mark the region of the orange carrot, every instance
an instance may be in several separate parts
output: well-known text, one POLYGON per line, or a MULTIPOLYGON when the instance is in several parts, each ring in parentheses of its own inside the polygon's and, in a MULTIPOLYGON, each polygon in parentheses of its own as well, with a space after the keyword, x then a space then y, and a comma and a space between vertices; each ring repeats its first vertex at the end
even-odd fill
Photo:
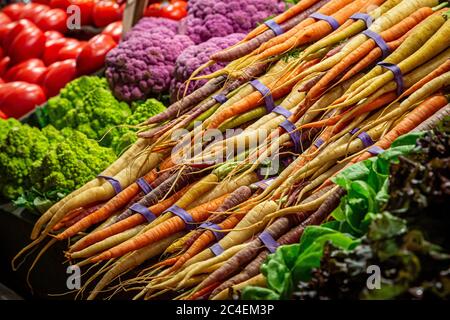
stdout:
MULTIPOLYGON (((382 56, 382 50, 378 47, 376 47, 368 54, 355 64, 340 80, 340 83, 349 79, 374 63, 382 56)), ((386 43, 391 53, 398 48, 409 35, 409 32, 400 38, 396 40, 386 43)), ((336 103, 339 103, 345 100, 345 99, 339 102, 337 100, 336 103)))
MULTIPOLYGON (((259 54, 265 50, 279 44, 283 43, 305 28, 314 24, 316 20, 313 18, 309 18, 304 20, 298 25, 287 32, 280 35, 262 44, 259 48, 255 50, 252 54, 259 54)), ((333 0, 328 3, 316 12, 326 15, 330 15, 334 13, 346 5, 353 1, 351 0, 333 0)))
MULTIPOLYGON (((376 47, 376 43, 373 39, 369 39, 339 62, 339 63, 332 67, 308 93, 306 99, 312 100, 317 99, 320 95, 326 91, 329 86, 329 84, 348 68, 356 62, 362 59, 369 54, 372 49, 376 47)), ((415 12, 411 15, 390 28, 380 33, 380 37, 384 39, 387 42, 392 41, 404 35, 415 26, 434 12, 430 7, 423 7, 415 12)))
MULTIPOLYGON (((302 0, 287 10, 272 19, 274 21, 278 24, 280 24, 290 19, 295 16, 304 11, 321 0, 302 0)), ((253 38, 262 33, 268 29, 267 25, 261 24, 249 33, 247 35, 242 41, 247 41, 253 38)))
MULTIPOLYGON (((333 31, 333 29, 329 23, 322 20, 320 20, 305 28, 300 30, 293 36, 281 43, 269 47, 264 51, 255 56, 255 61, 260 61, 270 57, 278 55, 304 44, 313 42, 324 37, 333 31)), ((349 17, 355 13, 364 5, 363 0, 355 0, 346 5, 346 1, 341 1, 345 6, 335 13, 331 15, 339 24, 343 24, 349 17)))
POLYGON ((383 95, 368 103, 364 104, 354 109, 349 109, 344 112, 330 118, 318 121, 305 124, 299 128, 312 128, 319 127, 330 126, 334 125, 346 115, 353 111, 352 117, 357 117, 365 113, 370 112, 379 108, 393 101, 397 98, 397 94, 394 92, 390 92, 383 95))
MULTIPOLYGON (((244 113, 250 110, 263 102, 264 98, 260 91, 255 90, 251 94, 231 105, 212 117, 208 129, 218 128, 220 124, 234 116, 244 113)), ((308 62, 304 63, 292 71, 285 73, 282 77, 267 85, 271 93, 274 100, 278 99, 290 93, 296 82, 290 80, 300 73, 318 62, 320 60, 316 59, 308 62)))
MULTIPOLYGON (((61 240, 71 237, 78 233, 99 222, 103 221, 115 213, 115 211, 121 208, 127 204, 140 190, 139 185, 135 182, 130 185, 110 200, 102 207, 98 210, 79 221, 75 224, 56 236, 56 239, 61 240)), ((156 171, 153 170, 144 176, 144 178, 149 184, 156 178, 156 171)))
MULTIPOLYGON (((177 257, 175 264, 170 268, 168 272, 170 273, 174 272, 180 268, 185 262, 198 253, 205 249, 208 245, 212 243, 215 239, 214 233, 210 230, 205 230, 183 254, 177 257)), ((233 214, 217 225, 223 230, 230 229, 234 228, 237 224, 244 216, 240 214, 233 214)))
POLYGON ((216 282, 209 285, 190 295, 186 300, 195 300, 206 299, 206 296, 210 294, 214 289, 220 285, 220 282, 216 282))
POLYGON ((404 97, 408 96, 414 92, 433 79, 449 71, 450 71, 450 59, 448 59, 436 69, 428 75, 415 84, 404 92, 400 97, 404 97))
MULTIPOLYGON (((70 248, 69 252, 75 252, 83 249, 95 243, 134 227, 145 222, 146 221, 145 217, 141 214, 137 213, 108 227, 89 234, 77 242, 70 248)), ((190 186, 186 186, 181 190, 174 194, 170 197, 150 207, 149 209, 155 216, 159 216, 163 211, 167 209, 172 205, 187 191, 190 186)))
MULTIPOLYGON (((176 232, 183 230, 186 226, 184 221, 178 216, 174 216, 141 234, 114 247, 102 253, 91 259, 93 263, 121 256, 129 252, 136 250, 165 238, 176 232)), ((219 207, 229 194, 225 195, 187 211, 190 216, 192 217, 195 222, 201 222, 207 219, 209 215, 219 207)))
MULTIPOLYGON (((394 140, 400 136, 409 132, 436 112, 448 104, 447 98, 441 94, 436 94, 427 99, 414 109, 390 131, 374 145, 385 150, 390 147, 394 140)), ((370 152, 366 151, 356 158, 352 159, 351 164, 363 161, 373 156, 370 152)))

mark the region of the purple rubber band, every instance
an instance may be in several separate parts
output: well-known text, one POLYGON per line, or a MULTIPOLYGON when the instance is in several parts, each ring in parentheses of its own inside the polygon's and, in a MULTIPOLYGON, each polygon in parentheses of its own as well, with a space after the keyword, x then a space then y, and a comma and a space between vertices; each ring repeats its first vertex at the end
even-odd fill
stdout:
POLYGON ((109 182, 112 186, 115 191, 116 194, 120 193, 122 190, 122 188, 119 181, 116 179, 112 177, 103 175, 99 175, 96 177, 103 178, 109 182))
POLYGON ((138 203, 134 203, 129 209, 140 214, 146 218, 146 219, 149 223, 155 220, 156 218, 156 217, 152 211, 146 207, 138 203))
POLYGON ((223 238, 225 234, 222 232, 218 232, 218 230, 222 230, 222 228, 218 225, 208 221, 203 223, 199 226, 199 228, 206 229, 212 232, 213 232, 214 235, 217 241, 219 241, 223 238))
POLYGON ((219 103, 221 104, 225 103, 228 99, 225 95, 221 94, 217 94, 219 95, 214 95, 213 98, 214 99, 219 103))
POLYGON ((275 178, 271 178, 267 179, 255 182, 253 185, 262 189, 263 190, 265 190, 275 178))
POLYGON ((279 24, 274 21, 275 20, 270 19, 270 20, 264 22, 264 24, 268 26, 275 34, 276 35, 278 36, 284 33, 283 29, 281 28, 279 24))
POLYGON ((374 143, 370 136, 364 131, 357 136, 363 143, 363 144, 365 147, 366 148, 374 144, 374 143))
POLYGON ((296 152, 300 152, 301 145, 300 142, 300 134, 296 127, 291 121, 287 120, 284 121, 284 122, 279 125, 288 132, 294 144, 294 148, 296 152))
POLYGON ((397 65, 391 63, 383 62, 379 62, 378 65, 387 69, 391 71, 394 75, 394 81, 396 82, 397 86, 397 95, 401 95, 402 94, 404 90, 404 86, 403 75, 400 69, 397 65))
POLYGON ((164 212, 170 212, 181 218, 184 222, 187 230, 191 230, 195 229, 195 221, 194 221, 192 216, 183 209, 176 205, 173 205, 164 212))
POLYGON ((259 91, 264 98, 267 111, 269 114, 275 108, 275 104, 271 93, 269 89, 263 84, 258 80, 253 80, 249 83, 258 91, 259 91))
POLYGON ((384 152, 385 150, 378 146, 374 145, 370 147, 367 151, 373 155, 374 156, 376 156, 384 152))
POLYGON ((277 106, 271 111, 274 112, 285 117, 285 118, 289 118, 292 114, 293 113, 288 110, 280 106, 277 106))
POLYGON ((350 17, 350 19, 357 20, 361 20, 365 22, 367 28, 371 26, 373 22, 373 20, 371 16, 367 14, 363 13, 356 13, 350 17))
POLYGON ((143 192, 146 194, 150 193, 153 189, 152 188, 144 178, 138 178, 136 182, 143 192))
POLYGON ((328 16, 317 12, 310 15, 310 17, 311 17, 318 20, 323 20, 329 23, 329 24, 332 28, 334 30, 338 29, 340 26, 339 22, 334 18, 332 16, 328 16))
POLYGON ((379 34, 374 32, 370 30, 366 30, 362 33, 365 35, 375 41, 375 42, 382 52, 382 60, 390 54, 390 50, 387 44, 384 40, 379 34))
POLYGON ((314 144, 315 147, 316 145, 316 148, 319 148, 323 145, 324 141, 323 139, 319 138, 318 138, 314 144))
POLYGON ((353 129, 349 132, 351 135, 353 135, 359 131, 361 129, 359 128, 355 128, 353 129))
POLYGON ((258 237, 266 247, 271 253, 274 253, 279 246, 279 244, 268 232, 264 231, 258 237))
POLYGON ((220 255, 225 251, 220 244, 221 243, 216 243, 210 247, 210 249, 215 256, 219 256, 220 255))

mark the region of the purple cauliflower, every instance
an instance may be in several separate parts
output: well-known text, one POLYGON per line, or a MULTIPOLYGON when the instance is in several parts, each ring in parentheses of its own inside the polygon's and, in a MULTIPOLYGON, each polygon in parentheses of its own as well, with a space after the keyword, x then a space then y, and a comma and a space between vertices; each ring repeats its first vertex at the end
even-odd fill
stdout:
MULTIPOLYGON (((172 80, 170 86, 170 94, 171 102, 174 102, 183 96, 185 88, 185 81, 189 79, 190 75, 200 66, 208 61, 210 56, 214 53, 233 45, 242 39, 246 34, 235 33, 224 37, 214 37, 201 44, 192 46, 184 50, 178 58, 177 58, 172 80)), ((187 95, 203 85, 208 80, 198 80, 189 82, 187 93, 187 95)), ((224 67, 227 63, 217 63, 203 70, 199 75, 209 74, 218 70, 224 67)))
POLYGON ((166 28, 172 32, 170 33, 177 34, 178 32, 178 28, 179 22, 174 20, 164 18, 152 17, 144 17, 138 21, 136 25, 128 32, 126 34, 123 40, 127 40, 134 36, 134 35, 138 35, 142 33, 153 33, 157 30, 162 27, 166 28))
POLYGON ((213 37, 221 37, 233 33, 247 33, 257 26, 257 24, 263 22, 267 17, 281 13, 285 8, 285 3, 281 0, 190 0, 188 3, 188 15, 180 22, 179 33, 188 35, 196 44, 202 43, 213 37))
POLYGON ((152 30, 152 32, 139 32, 132 36, 127 40, 122 42, 115 48, 108 53, 106 57, 106 69, 105 73, 109 84, 114 94, 118 99, 126 101, 132 101, 144 99, 151 94, 159 94, 168 91, 176 60, 182 51, 193 44, 189 37, 182 35, 176 35, 163 26, 152 30))

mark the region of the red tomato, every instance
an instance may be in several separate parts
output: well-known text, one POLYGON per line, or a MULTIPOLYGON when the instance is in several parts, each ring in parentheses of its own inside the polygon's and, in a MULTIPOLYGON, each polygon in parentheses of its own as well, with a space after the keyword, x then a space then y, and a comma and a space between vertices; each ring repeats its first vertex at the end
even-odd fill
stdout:
POLYGON ((161 11, 162 11, 161 16, 167 18, 175 20, 179 20, 183 18, 187 15, 187 3, 183 1, 177 1, 167 5, 162 4, 161 11))
POLYGON ((119 4, 111 1, 100 1, 95 3, 92 14, 94 23, 94 25, 98 27, 102 27, 106 26, 111 23, 117 21, 121 19, 121 13, 119 4))
POLYGON ((45 31, 44 34, 46 38, 46 41, 57 39, 58 39, 65 37, 60 32, 52 30, 48 30, 50 31, 45 31))
POLYGON ((92 23, 92 15, 94 7, 95 4, 93 0, 70 0, 71 4, 78 6, 80 9, 80 15, 81 25, 91 25, 92 23))
POLYGON ((87 43, 84 41, 80 41, 82 42, 74 42, 68 43, 59 50, 58 55, 58 61, 61 61, 69 59, 76 59, 78 55, 82 50, 87 43))
POLYGON ((12 29, 16 24, 16 22, 11 22, 4 25, 0 25, 0 46, 3 46, 4 41, 6 37, 12 29))
POLYGON ((78 41, 74 39, 68 38, 62 38, 58 39, 50 40, 46 41, 45 46, 43 57, 42 59, 47 66, 57 61, 58 61, 59 52, 64 46, 71 44, 78 44, 78 41))
POLYGON ((4 56, 4 51, 2 47, 0 47, 0 61, 4 56))
MULTIPOLYGON (((8 119, 8 116, 4 113, 2 113, 4 112, 0 110, 0 118, 4 119, 8 119)), ((3 83, 1 77, 0 79, 0 83, 3 83)))
POLYGON ((54 30, 63 33, 67 32, 67 27, 66 23, 67 19, 67 14, 64 10, 56 8, 57 9, 52 9, 41 15, 40 16, 36 23, 39 28, 44 31, 50 30, 54 30))
POLYGON ((27 3, 24 7, 23 5, 22 11, 20 15, 20 19, 28 19, 34 22, 34 18, 39 14, 43 12, 46 12, 50 10, 50 7, 46 5, 34 3, 27 3))
POLYGON ((65 12, 67 8, 71 3, 70 2, 70 1, 71 0, 50 0, 50 6, 53 8, 59 8, 64 10, 65 12))
POLYGON ((187 10, 188 5, 187 1, 177 0, 172 0, 170 1, 171 3, 174 7, 175 8, 182 8, 187 10))
POLYGON ((153 3, 147 7, 144 13, 144 16, 151 17, 161 17, 162 15, 162 7, 161 3, 153 3))
POLYGON ((44 75, 47 70, 47 67, 43 66, 29 66, 21 69, 17 71, 17 72, 12 80, 13 81, 23 81, 28 83, 39 84, 42 82, 43 78, 44 75))
POLYGON ((2 12, 8 16, 9 16, 10 19, 14 21, 19 19, 19 17, 22 11, 22 8, 26 5, 23 3, 15 3, 8 5, 2 9, 2 12))
POLYGON ((11 22, 11 20, 9 16, 2 12, 0 12, 0 25, 5 25, 11 22))
POLYGON ((11 44, 8 49, 8 55, 12 58, 12 62, 16 63, 32 58, 37 58, 41 57, 44 51, 45 47, 45 36, 43 32, 37 28, 29 28, 22 31, 14 40, 11 44))
POLYGON ((28 68, 40 67, 44 67, 44 65, 43 61, 39 59, 33 58, 34 59, 29 59, 11 67, 4 75, 4 79, 8 81, 13 81, 16 75, 20 70, 28 68))
POLYGON ((77 75, 83 75, 92 73, 103 67, 105 59, 107 53, 117 45, 111 36, 103 34, 95 36, 89 40, 87 45, 83 49, 80 53, 77 58, 77 75))
POLYGON ((42 81, 42 84, 46 91, 49 98, 58 94, 61 88, 63 88, 65 85, 76 77, 76 63, 75 59, 67 59, 69 60, 59 61, 54 63, 49 66, 47 70, 42 81))
POLYGON ((6 71, 10 63, 10 57, 6 56, 0 60, 0 76, 4 76, 3 75, 6 71))
POLYGON ((47 100, 44 91, 39 85, 22 82, 9 82, 0 86, 0 108, 7 116, 11 117, 20 118, 35 108, 35 106, 42 104, 47 100))
POLYGON ((51 0, 33 0, 34 3, 37 3, 42 4, 49 5, 50 1, 51 0))
POLYGON ((111 23, 107 26, 105 28, 101 33, 104 34, 111 36, 117 44, 121 39, 123 31, 123 26, 122 21, 117 21, 112 23, 111 23))
POLYGON ((8 28, 10 29, 9 30, 4 36, 2 44, 6 51, 9 47, 14 40, 23 30, 33 28, 37 28, 35 24, 29 20, 27 19, 20 19, 20 20, 10 23, 14 26, 8 28))

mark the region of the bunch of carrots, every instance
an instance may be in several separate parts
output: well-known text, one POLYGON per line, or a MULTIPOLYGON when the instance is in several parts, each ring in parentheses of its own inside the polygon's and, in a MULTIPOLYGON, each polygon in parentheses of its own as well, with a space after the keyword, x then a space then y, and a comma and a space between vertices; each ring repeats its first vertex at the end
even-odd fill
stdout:
POLYGON ((279 246, 298 242, 306 226, 323 223, 338 205, 345 191, 332 183, 332 178, 344 168, 386 150, 396 138, 413 130, 428 130, 449 113, 450 59, 450 9, 448 3, 437 0, 302 0, 272 20, 277 27, 261 24, 237 44, 213 55, 210 61, 195 72, 190 79, 208 78, 206 84, 140 125, 139 140, 100 175, 115 179, 98 177, 72 193, 49 209, 37 222, 31 235, 33 241, 14 258, 13 267, 35 246, 42 246, 33 266, 46 250, 57 241, 70 240, 65 254, 69 263, 96 270, 77 293, 82 298, 111 297, 123 290, 136 290, 135 299, 162 296, 183 299, 231 299, 248 285, 265 286, 265 279, 260 270, 261 263, 279 246), (220 61, 231 62, 224 68, 207 76, 195 77, 201 69, 220 61), (219 140, 205 138, 210 130, 239 129, 238 133, 219 140), (263 135, 262 144, 250 143, 263 135), (183 136, 176 136, 177 129, 185 129, 183 136), (270 159, 278 159, 280 165, 275 167, 270 159), (133 277, 123 277, 133 269, 133 277))

